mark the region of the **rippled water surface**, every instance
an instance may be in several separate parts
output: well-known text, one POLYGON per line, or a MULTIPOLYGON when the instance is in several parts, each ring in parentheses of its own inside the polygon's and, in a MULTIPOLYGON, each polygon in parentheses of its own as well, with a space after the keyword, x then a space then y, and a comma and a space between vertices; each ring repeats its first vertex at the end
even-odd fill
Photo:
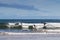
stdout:
POLYGON ((60 40, 60 34, 32 34, 26 35, 28 34, 24 35, 0 35, 0 40, 60 40))
MULTIPOLYGON (((19 35, 0 35, 0 40, 60 40, 60 34, 21 34, 19 35)), ((23 30, 0 30, 0 32, 2 32, 32 32, 28 30, 28 31, 27 30, 23 31, 25 30, 21 31, 23 30)))

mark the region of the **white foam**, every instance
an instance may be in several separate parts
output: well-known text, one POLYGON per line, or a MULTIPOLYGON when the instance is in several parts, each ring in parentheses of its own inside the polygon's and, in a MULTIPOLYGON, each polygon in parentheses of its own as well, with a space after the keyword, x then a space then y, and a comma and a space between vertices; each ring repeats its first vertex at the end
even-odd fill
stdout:
POLYGON ((6 32, 6 34, 11 35, 31 35, 35 34, 33 35, 38 34, 60 34, 60 33, 45 33, 47 32, 39 33, 18 33, 6 32))
POLYGON ((60 27, 60 23, 48 23, 45 25, 49 25, 51 27, 60 27))

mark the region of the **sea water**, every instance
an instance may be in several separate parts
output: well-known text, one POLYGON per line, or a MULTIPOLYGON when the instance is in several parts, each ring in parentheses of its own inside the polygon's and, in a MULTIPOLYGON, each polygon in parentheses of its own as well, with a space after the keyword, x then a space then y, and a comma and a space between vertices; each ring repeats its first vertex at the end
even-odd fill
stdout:
MULTIPOLYGON (((0 40, 60 40, 60 34, 23 34, 25 35, 20 34, 22 35, 0 35, 0 40)), ((41 19, 36 20, 38 19, 23 19, 25 20, 19 19, 2 19, 1 18, 0 23, 2 23, 15 22, 25 22, 30 23, 28 22, 32 23, 36 23, 45 22, 60 22, 60 20, 59 20, 55 19, 57 20, 53 19, 54 20, 48 19, 43 19, 45 20, 41 19)), ((22 30, 15 30, 11 29, 13 30, 7 29, 0 29, 0 32, 18 32, 16 33, 21 32, 28 32, 26 33, 30 32, 32 31, 28 31, 24 30, 26 31, 22 30)))
POLYGON ((28 34, 24 35, 0 35, 0 40, 60 40, 60 34, 32 34, 26 35, 28 34))
POLYGON ((0 23, 5 23, 14 22, 18 22, 29 23, 39 23, 50 22, 60 22, 60 19, 0 19, 0 23))
POLYGON ((0 29, 0 32, 10 32, 21 33, 30 33, 34 31, 27 29, 29 30, 25 30, 21 29, 23 30, 17 29, 0 29))
POLYGON ((0 35, 0 40, 60 40, 60 34, 23 34, 22 33, 22 32, 29 33, 30 32, 31 33, 31 31, 27 31, 19 30, 14 29, 13 31, 13 29, 11 30, 7 29, 3 30, 5 29, 0 29, 0 32, 11 32, 15 33, 13 32, 17 33, 21 33, 21 34, 17 35, 4 35, 6 34, 0 35))

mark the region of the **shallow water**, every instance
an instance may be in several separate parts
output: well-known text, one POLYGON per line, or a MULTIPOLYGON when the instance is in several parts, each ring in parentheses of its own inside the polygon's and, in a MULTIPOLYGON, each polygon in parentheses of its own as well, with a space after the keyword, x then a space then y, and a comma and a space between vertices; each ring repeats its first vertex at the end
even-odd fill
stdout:
MULTIPOLYGON (((60 34, 22 34, 20 35, 0 35, 0 40, 60 40, 60 34)), ((29 32, 31 31, 27 31, 17 30, 0 30, 0 32, 29 32)))
POLYGON ((18 32, 16 33, 22 32, 26 32, 24 33, 28 32, 32 32, 32 30, 24 30, 12 29, 0 29, 0 32, 18 32))
POLYGON ((0 40, 60 40, 60 34, 39 34, 41 35, 37 34, 31 34, 27 35, 28 34, 24 35, 0 35, 0 40))

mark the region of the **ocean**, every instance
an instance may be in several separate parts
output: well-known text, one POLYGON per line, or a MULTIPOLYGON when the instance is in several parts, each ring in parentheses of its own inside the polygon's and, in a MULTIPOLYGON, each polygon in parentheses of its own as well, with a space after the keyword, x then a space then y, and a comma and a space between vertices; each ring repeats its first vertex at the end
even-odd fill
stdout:
MULTIPOLYGON (((24 35, 20 34, 22 35, 0 35, 0 40, 60 40, 60 34, 31 34, 27 35, 29 34, 24 35)), ((55 22, 60 23, 60 19, 0 19, 0 23, 4 23, 15 22, 30 23, 40 23, 49 22, 53 22, 51 23, 55 22)), ((18 32, 16 33, 21 32, 27 32, 25 33, 29 32, 33 32, 29 30, 30 31, 28 31, 24 30, 26 31, 22 30, 24 31, 20 30, 16 30, 15 28, 15 30, 11 29, 13 30, 9 29, 0 29, 0 32, 18 32)))
POLYGON ((18 22, 29 23, 39 23, 50 22, 60 22, 60 19, 0 19, 0 23, 5 23, 14 22, 18 22))

